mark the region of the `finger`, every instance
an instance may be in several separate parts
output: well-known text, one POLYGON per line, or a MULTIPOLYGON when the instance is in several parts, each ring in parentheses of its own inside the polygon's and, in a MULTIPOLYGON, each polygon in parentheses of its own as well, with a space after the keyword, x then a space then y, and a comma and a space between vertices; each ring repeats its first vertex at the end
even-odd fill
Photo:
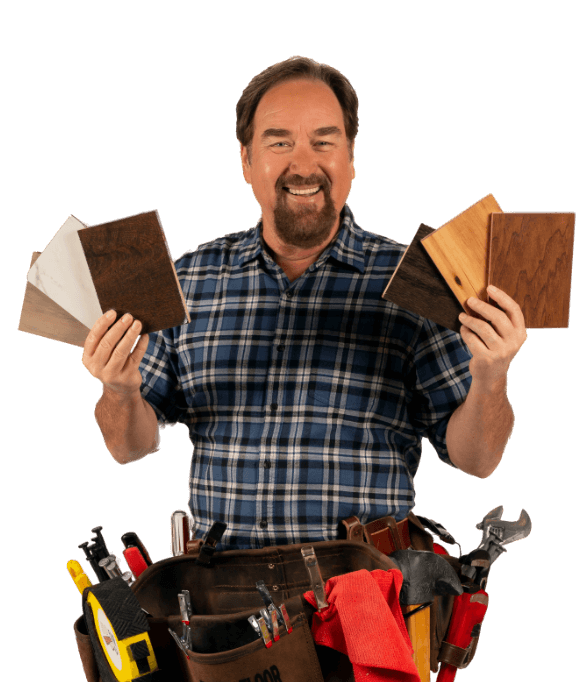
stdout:
POLYGON ((460 322, 475 335, 479 338, 485 348, 490 350, 494 350, 499 346, 502 341, 495 328, 487 322, 474 317, 465 313, 460 313, 459 318, 460 322))
POLYGON ((124 323, 126 327, 125 332, 116 340, 111 352, 109 359, 106 364, 105 368, 108 373, 118 374, 122 372, 127 362, 133 347, 140 334, 142 327, 140 320, 134 320, 128 313, 129 320, 126 319, 124 323), (129 321, 132 325, 127 327, 129 321))
POLYGON ((500 336, 505 337, 511 334, 514 330, 513 324, 505 312, 486 302, 474 297, 470 297, 467 301, 468 306, 486 320, 492 323, 496 331, 500 336))
POLYGON ((126 332, 133 319, 130 314, 124 314, 103 336, 93 354, 92 360, 94 365, 98 367, 103 367, 111 360, 111 355, 117 344, 126 332))
POLYGON ((148 346, 149 340, 149 334, 144 334, 139 340, 130 356, 130 358, 138 367, 145 353, 148 346))
POLYGON ((98 319, 93 326, 87 336, 84 346, 83 357, 92 357, 96 349, 102 338, 115 319, 116 314, 114 310, 109 310, 98 319))
POLYGON ((524 317, 521 308, 518 303, 507 294, 493 285, 489 285, 487 289, 488 293, 506 313, 515 328, 525 329, 524 317))

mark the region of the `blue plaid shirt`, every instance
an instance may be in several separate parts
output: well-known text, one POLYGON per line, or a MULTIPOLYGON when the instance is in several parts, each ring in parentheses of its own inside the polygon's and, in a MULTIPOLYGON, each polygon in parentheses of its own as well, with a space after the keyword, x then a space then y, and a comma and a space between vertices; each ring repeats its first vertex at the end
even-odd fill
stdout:
POLYGON ((204 536, 215 520, 228 524, 220 548, 229 549, 336 539, 339 520, 356 515, 363 523, 390 514, 400 521, 414 505, 413 479, 420 461, 422 436, 428 437, 441 458, 450 464, 444 439, 449 416, 464 399, 470 386, 469 354, 458 335, 380 298, 406 247, 363 230, 356 225, 347 206, 337 238, 293 284, 264 249, 260 226, 207 243, 177 261, 176 268, 192 319, 191 323, 152 334, 142 365, 142 395, 155 409, 160 423, 186 423, 194 447, 190 476, 190 507, 198 537, 204 536))

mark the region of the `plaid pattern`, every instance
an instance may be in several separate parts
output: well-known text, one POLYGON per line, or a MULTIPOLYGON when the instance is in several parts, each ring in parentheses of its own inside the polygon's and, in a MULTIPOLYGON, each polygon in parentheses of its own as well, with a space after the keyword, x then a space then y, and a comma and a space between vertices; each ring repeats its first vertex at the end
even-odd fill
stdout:
POLYGON ((444 438, 449 415, 465 398, 471 379, 468 369, 469 355, 459 336, 382 299, 381 294, 406 247, 360 229, 345 206, 341 230, 336 240, 302 276, 291 284, 261 244, 260 226, 207 243, 178 260, 176 266, 192 319, 192 323, 153 334, 141 365, 143 395, 154 408, 161 424, 183 422, 188 426, 193 447, 190 506, 198 538, 204 536, 216 519, 228 523, 220 548, 229 549, 335 539, 339 520, 356 514, 363 523, 388 514, 402 520, 414 504, 413 478, 419 465, 422 437, 428 437, 442 459, 449 462, 444 438))

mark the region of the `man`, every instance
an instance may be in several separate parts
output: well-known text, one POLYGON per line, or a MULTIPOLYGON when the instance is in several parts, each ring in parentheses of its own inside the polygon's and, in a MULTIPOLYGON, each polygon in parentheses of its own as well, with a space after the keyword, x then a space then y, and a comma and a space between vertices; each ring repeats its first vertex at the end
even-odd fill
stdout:
POLYGON ((229 549, 336 538, 337 522, 355 514, 363 523, 389 514, 402 521, 414 504, 413 478, 418 466, 423 435, 429 438, 443 460, 479 477, 487 477, 499 463, 514 420, 506 394, 507 367, 526 338, 520 307, 502 292, 490 287, 488 292, 501 309, 471 298, 467 304, 484 319, 462 314, 461 336, 472 358, 457 335, 381 299, 382 291, 405 249, 390 240, 360 230, 345 203, 354 177, 354 141, 358 124, 356 95, 347 80, 333 68, 295 57, 264 71, 250 82, 237 106, 237 129, 244 175, 261 206, 262 218, 257 228, 210 242, 177 262, 177 270, 193 322, 138 340, 141 323, 126 315, 108 330, 115 316, 110 310, 94 326, 85 343, 84 364, 105 386, 95 414, 110 452, 121 464, 138 459, 158 448, 158 423, 186 422, 193 445, 190 504, 198 538, 218 519, 228 523, 222 546, 229 549))

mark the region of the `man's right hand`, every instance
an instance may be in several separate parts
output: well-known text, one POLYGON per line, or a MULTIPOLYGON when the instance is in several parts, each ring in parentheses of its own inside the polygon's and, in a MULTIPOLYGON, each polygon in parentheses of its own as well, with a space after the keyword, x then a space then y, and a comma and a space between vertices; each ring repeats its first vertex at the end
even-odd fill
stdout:
POLYGON ((132 352, 132 348, 139 336, 142 326, 140 321, 136 320, 128 313, 111 326, 115 318, 115 311, 111 310, 100 317, 92 328, 85 341, 83 357, 83 363, 92 375, 102 382, 105 390, 116 392, 120 398, 138 393, 142 382, 139 365, 148 345, 148 335, 143 335, 132 352))

